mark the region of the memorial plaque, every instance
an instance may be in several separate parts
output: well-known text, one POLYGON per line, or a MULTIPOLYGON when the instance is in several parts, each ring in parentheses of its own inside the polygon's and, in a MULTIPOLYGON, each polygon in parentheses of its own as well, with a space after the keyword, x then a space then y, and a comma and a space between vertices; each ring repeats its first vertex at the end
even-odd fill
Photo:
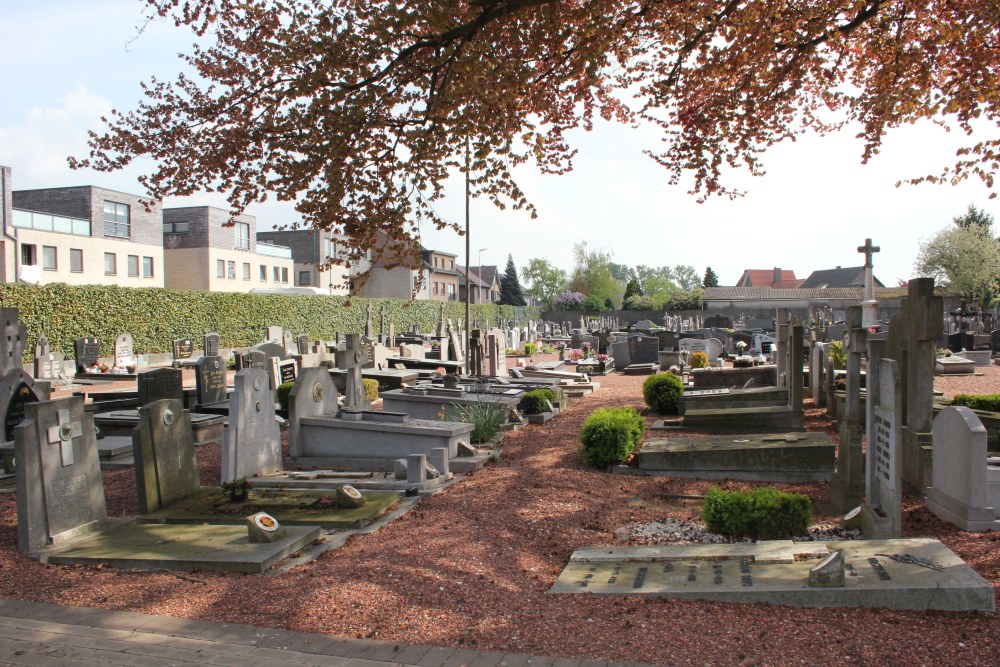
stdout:
POLYGON ((287 360, 279 363, 279 374, 280 384, 284 384, 288 382, 294 382, 296 378, 296 373, 297 369, 296 364, 293 360, 287 360))
POLYGON ((134 342, 132 336, 126 332, 116 337, 114 349, 114 366, 119 367, 131 366, 136 364, 136 360, 134 342))
POLYGON ((187 338, 175 339, 173 342, 173 356, 175 360, 190 358, 193 354, 193 343, 191 339, 187 338))
POLYGON ((636 336, 627 341, 629 352, 629 365, 659 363, 659 341, 656 337, 642 336, 636 336))
POLYGON ((693 354, 697 352, 703 352, 708 354, 709 346, 708 341, 703 339, 687 338, 683 338, 678 343, 679 349, 693 354))
POLYGON ((196 387, 198 404, 205 405, 224 402, 226 398, 227 376, 227 368, 223 358, 217 357, 204 357, 198 360, 196 371, 196 387))
POLYGON ((166 399, 172 399, 183 400, 183 374, 180 369, 166 368, 160 368, 143 372, 137 375, 138 400, 140 405, 145 405, 157 400, 166 399))
POLYGON ((42 357, 37 357, 34 361, 34 375, 36 379, 46 379, 62 377, 64 370, 65 354, 50 351, 42 357))
POLYGON ((100 354, 100 347, 99 340, 94 337, 85 337, 77 339, 74 343, 75 361, 77 372, 81 373, 85 373, 98 362, 100 354))
POLYGON ((304 335, 299 335, 296 339, 296 347, 298 355, 305 355, 309 353, 309 342, 308 335, 302 334, 304 335))
POLYGON ((220 336, 216 333, 208 333, 204 335, 203 344, 204 349, 202 354, 207 357, 212 357, 219 356, 219 350, 220 336))

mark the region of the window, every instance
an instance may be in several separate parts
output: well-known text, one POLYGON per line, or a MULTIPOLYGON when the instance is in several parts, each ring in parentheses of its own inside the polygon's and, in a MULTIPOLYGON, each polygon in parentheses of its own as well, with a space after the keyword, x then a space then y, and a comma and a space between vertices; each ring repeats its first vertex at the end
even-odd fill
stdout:
POLYGON ((286 268, 282 268, 281 271, 281 282, 284 283, 288 283, 288 269, 286 268))
POLYGON ((267 282, 267 266, 262 264, 259 267, 259 278, 260 282, 267 282))
POLYGON ((217 262, 217 278, 225 278, 225 261, 220 259, 217 262))
POLYGON ((434 296, 439 294, 439 284, 438 282, 434 282, 433 292, 434 296))
POLYGON ((414 275, 412 281, 413 279, 413 290, 418 290, 420 286, 420 279, 419 275, 414 275))
POLYGON ((236 265, 235 261, 227 261, 227 277, 230 279, 236 279, 236 265))
POLYGON ((311 271, 300 271, 299 276, 299 285, 306 286, 310 285, 311 279, 311 271))
POLYGON ((57 249, 53 246, 43 246, 42 251, 42 267, 44 270, 53 271, 57 270, 57 249))
POLYGON ((154 278, 153 258, 148 256, 143 256, 143 278, 154 278))
POLYGON ((235 225, 236 235, 235 248, 241 250, 250 250, 250 236, 249 223, 241 223, 237 222, 235 225))
POLYGON ((83 254, 82 249, 70 248, 70 271, 74 273, 83 273, 83 254))
POLYGON ((104 255, 105 275, 116 275, 117 272, 116 267, 116 253, 105 253, 104 255))
POLYGON ((280 267, 275 266, 274 268, 273 266, 273 281, 277 283, 278 282, 280 282, 280 267))
POLYGON ((32 266, 37 264, 37 250, 35 244, 21 244, 21 264, 27 266, 32 266))
POLYGON ((454 284, 448 284, 447 287, 448 295, 448 299, 452 301, 456 299, 456 289, 454 284))
POLYGON ((127 275, 131 277, 139 277, 139 257, 135 255, 127 255, 127 275))
POLYGON ((251 265, 248 263, 243 263, 243 280, 251 280, 251 265))
POLYGON ((124 238, 130 238, 130 209, 129 205, 114 202, 104 201, 104 220, 105 236, 124 238))
POLYGON ((190 223, 186 221, 184 222, 163 223, 163 234, 185 234, 189 233, 190 223))
POLYGON ((453 270, 454 268, 454 260, 449 260, 449 268, 453 270))

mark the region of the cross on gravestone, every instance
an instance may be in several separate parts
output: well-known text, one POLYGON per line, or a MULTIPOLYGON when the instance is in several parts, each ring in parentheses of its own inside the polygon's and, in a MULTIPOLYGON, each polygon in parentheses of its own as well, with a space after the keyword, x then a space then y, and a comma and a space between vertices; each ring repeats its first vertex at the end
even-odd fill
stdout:
POLYGON ((50 345, 46 336, 42 335, 37 338, 34 350, 34 357, 38 359, 42 358, 50 353, 50 345))
POLYGON ((362 369, 364 365, 368 361, 364 346, 361 340, 361 336, 357 334, 348 334, 346 346, 343 351, 336 351, 335 356, 337 368, 346 371, 344 409, 356 411, 363 410, 368 410, 372 407, 367 399, 363 384, 362 369))
POLYGON ((23 551, 34 552, 78 532, 94 527, 107 518, 104 492, 92 416, 85 412, 83 397, 67 397, 29 405, 25 419, 14 431, 17 484, 17 519, 19 548, 23 551))
POLYGON ((220 338, 219 333, 205 333, 203 340, 203 356, 208 357, 214 357, 219 356, 219 348, 220 338))
POLYGON ((366 310, 366 321, 364 327, 364 336, 370 340, 374 338, 374 328, 372 318, 372 303, 368 302, 366 310))
POLYGON ((875 253, 880 252, 880 247, 872 245, 872 238, 867 238, 864 245, 857 248, 857 252, 865 254, 865 267, 870 269, 873 265, 872 256, 875 253))
POLYGON ((270 389, 267 375, 259 369, 249 368, 238 372, 234 379, 234 389, 229 399, 229 422, 223 432, 221 482, 225 483, 238 479, 273 473, 281 468, 281 448, 280 429, 275 419, 274 394, 270 389))
POLYGON ((17 308, 5 308, 0 310, 0 324, 3 328, 0 332, 0 376, 4 375, 11 371, 21 369, 21 359, 26 346, 27 336, 26 328, 19 323, 19 314, 17 308))

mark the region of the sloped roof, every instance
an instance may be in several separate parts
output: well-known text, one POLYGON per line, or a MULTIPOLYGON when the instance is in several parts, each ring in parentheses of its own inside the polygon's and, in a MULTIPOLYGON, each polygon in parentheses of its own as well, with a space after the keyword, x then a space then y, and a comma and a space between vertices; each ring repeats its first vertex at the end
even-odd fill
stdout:
MULTIPOLYGON (((703 290, 703 301, 761 301, 819 299, 842 299, 847 300, 854 299, 860 301, 864 298, 864 287, 778 289, 755 287, 710 287, 703 290)), ((894 288, 877 287, 875 291, 876 299, 897 298, 906 296, 906 287, 894 288)))
MULTIPOLYGON (((486 288, 488 289, 491 285, 487 282, 478 278, 475 269, 477 267, 472 267, 473 270, 469 273, 469 283, 478 287, 486 288)), ((466 274, 466 269, 464 266, 456 264, 456 269, 463 279, 463 285, 466 274)))
POLYGON ((778 269, 752 270, 747 269, 743 274, 737 284, 754 287, 793 288, 798 287, 802 280, 796 278, 793 270, 778 269), (779 281, 774 280, 776 270, 779 275, 779 281))
MULTIPOLYGON (((813 288, 841 288, 857 286, 864 287, 865 266, 853 267, 839 267, 832 269, 813 271, 803 282, 799 287, 804 289, 813 288)), ((875 277, 875 283, 877 287, 884 285, 875 277)))
POLYGON ((500 284, 500 275, 496 265, 484 265, 482 266, 471 266, 470 269, 473 275, 479 275, 484 283, 488 286, 494 284, 500 284))

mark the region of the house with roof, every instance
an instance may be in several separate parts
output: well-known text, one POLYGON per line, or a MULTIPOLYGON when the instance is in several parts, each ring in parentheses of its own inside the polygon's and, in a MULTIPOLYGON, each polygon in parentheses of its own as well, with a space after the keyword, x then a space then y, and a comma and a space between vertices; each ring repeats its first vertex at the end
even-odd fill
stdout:
POLYGON ((256 235, 259 243, 266 243, 289 248, 294 264, 292 279, 295 287, 307 287, 322 288, 326 293, 344 295, 348 294, 348 268, 343 264, 326 264, 332 259, 342 259, 346 258, 345 237, 327 230, 305 229, 295 230, 280 230, 259 231, 256 235))
POLYGON ((803 282, 795 277, 794 271, 776 268, 765 270, 745 270, 735 287, 747 287, 781 289, 791 289, 796 288, 803 282))
POLYGON ((122 285, 129 287, 163 287, 165 272, 162 239, 162 207, 160 202, 149 201, 141 196, 89 185, 13 191, 11 167, 0 166, 0 187, 2 234, 0 238, 0 277, 5 282, 13 282, 122 285))
MULTIPOLYGON (((833 269, 813 271, 798 287, 803 289, 865 287, 865 265, 844 268, 839 266, 833 269)), ((884 287, 883 283, 873 276, 875 287, 884 287)))

